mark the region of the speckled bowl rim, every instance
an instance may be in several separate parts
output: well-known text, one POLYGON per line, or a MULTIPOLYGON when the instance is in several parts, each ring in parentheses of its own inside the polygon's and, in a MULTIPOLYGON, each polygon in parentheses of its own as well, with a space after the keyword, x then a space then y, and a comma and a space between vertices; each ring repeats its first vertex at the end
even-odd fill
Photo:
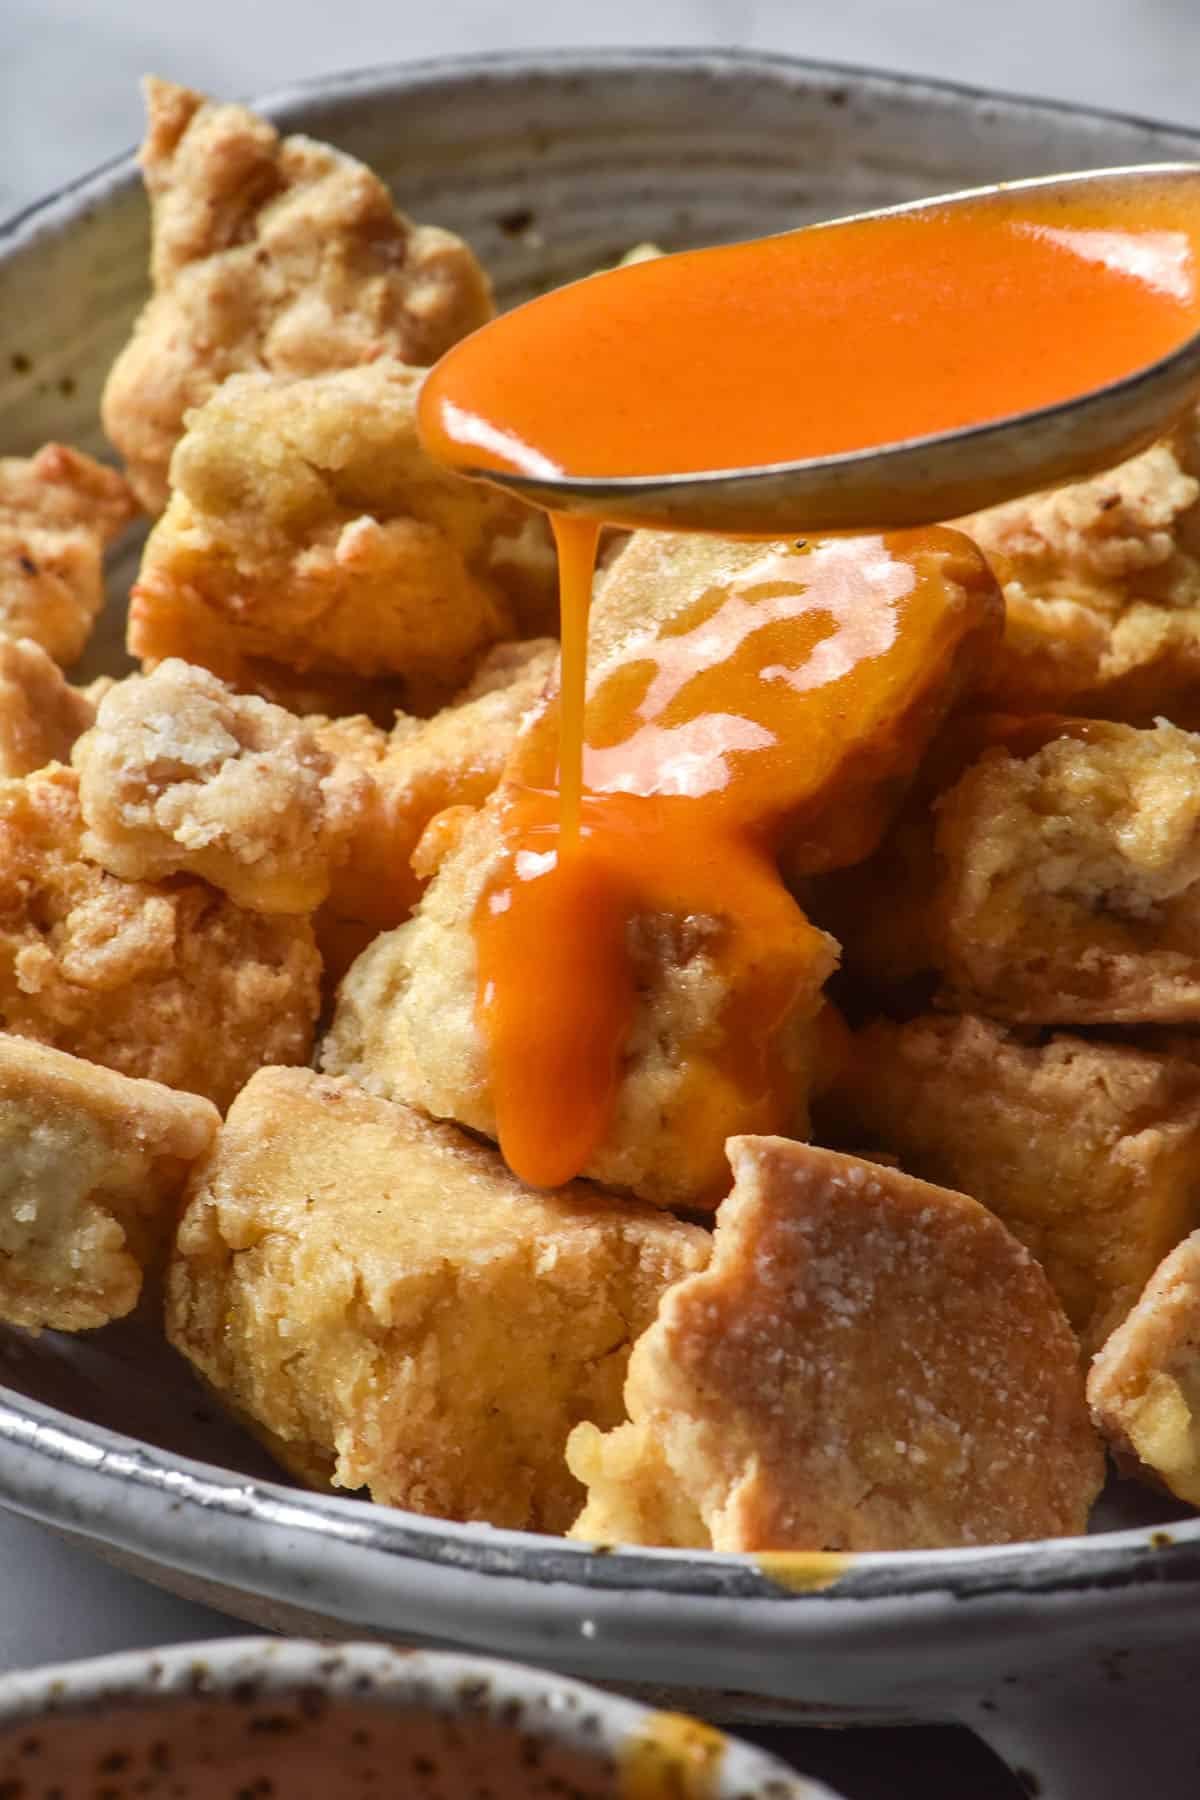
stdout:
MULTIPOLYGON (((195 1576, 235 1583, 250 1592, 386 1628, 399 1591, 414 1593, 424 1575, 445 1574, 446 1640, 480 1641, 481 1618, 504 1619, 509 1635, 542 1653, 546 1646, 523 1611, 554 1591, 589 1611, 585 1626, 620 1628, 634 1600, 671 1599, 675 1611, 659 1632, 682 1652, 711 1609, 711 1622, 738 1619, 742 1650, 763 1649, 779 1629, 781 1645, 828 1629, 835 1615, 847 1626, 859 1601, 904 1601, 899 1617, 915 1618, 912 1601, 937 1595, 963 1600, 1154 1588, 1162 1595, 1200 1581, 1200 1518, 1070 1538, 982 1548, 860 1554, 833 1584, 806 1592, 785 1588, 747 1556, 667 1550, 614 1550, 478 1525, 463 1525, 244 1477, 167 1452, 53 1409, 0 1386, 0 1447, 13 1452, 0 1465, 0 1502, 41 1520, 195 1576), (316 1565, 365 1553, 386 1559, 388 1600, 376 1621, 343 1600, 316 1565), (496 1591, 456 1589, 461 1576, 490 1579, 496 1591)), ((1194 142, 1200 161, 1200 131, 1132 114, 758 51, 638 48, 435 58, 356 71, 287 86, 254 103, 283 127, 312 104, 473 79, 561 78, 635 70, 756 71, 799 87, 846 84, 863 93, 947 100, 1130 127, 1194 142)), ((0 225, 0 260, 45 233, 61 232, 140 178, 131 152, 70 183, 0 225)))
MULTIPOLYGON (((13 1733, 119 1711, 142 1714, 190 1700, 241 1714, 263 1705, 298 1698, 311 1718, 316 1696, 333 1708, 344 1705, 504 1726, 528 1738, 594 1759, 607 1757, 619 1769, 621 1756, 643 1734, 654 1709, 582 1682, 517 1663, 459 1653, 397 1650, 385 1645, 350 1642, 331 1645, 304 1639, 249 1636, 113 1654, 0 1675, 0 1733, 13 1733)), ((723 1732, 724 1749, 708 1780, 709 1800, 837 1800, 831 1789, 802 1775, 767 1751, 723 1732)))

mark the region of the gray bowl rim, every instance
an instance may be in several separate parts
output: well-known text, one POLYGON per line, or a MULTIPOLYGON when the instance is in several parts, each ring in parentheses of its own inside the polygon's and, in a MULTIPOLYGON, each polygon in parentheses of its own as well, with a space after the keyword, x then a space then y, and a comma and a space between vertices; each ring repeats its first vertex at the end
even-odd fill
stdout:
MULTIPOLYGON (((835 1582, 813 1591, 794 1591, 759 1568, 754 1556, 666 1549, 611 1549, 477 1524, 460 1524, 256 1479, 165 1451, 42 1404, 0 1384, 0 1448, 13 1453, 0 1464, 0 1503, 88 1538, 202 1577, 235 1578, 244 1589, 285 1601, 297 1601, 293 1561, 279 1559, 270 1540, 280 1529, 310 1550, 314 1562, 331 1547, 382 1554, 401 1588, 419 1592, 419 1568, 496 1579, 499 1613, 517 1582, 557 1591, 616 1625, 632 1594, 671 1599, 689 1636, 704 1625, 705 1611, 728 1627, 728 1602, 755 1601, 754 1617, 779 1625, 785 1608, 791 1638, 828 1629, 836 1613, 848 1625, 854 1602, 1051 1596, 1200 1584, 1200 1518, 1061 1539, 966 1549, 856 1553, 835 1582), (183 1519, 191 1517, 207 1552, 187 1551, 183 1519)), ((1119 111, 773 52, 684 46, 504 52, 392 63, 292 83, 253 102, 284 129, 317 99, 338 101, 369 92, 392 94, 472 79, 585 76, 679 68, 731 74, 759 72, 803 87, 854 88, 909 97, 931 94, 985 106, 1119 125, 1194 141, 1200 160, 1200 129, 1119 111)), ((139 177, 134 151, 110 159, 0 222, 0 259, 44 234, 65 230, 139 177)))

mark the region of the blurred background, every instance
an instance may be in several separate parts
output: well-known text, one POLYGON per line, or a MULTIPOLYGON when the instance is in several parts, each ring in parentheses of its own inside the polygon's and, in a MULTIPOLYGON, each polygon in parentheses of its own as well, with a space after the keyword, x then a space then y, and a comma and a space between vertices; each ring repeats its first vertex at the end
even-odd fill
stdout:
POLYGON ((0 218, 71 176, 132 145, 141 132, 136 80, 146 69, 227 97, 249 97, 319 73, 433 55, 543 46, 666 44, 751 47, 932 75, 1200 124, 1200 7, 1195 0, 968 0, 609 0, 602 6, 573 0, 391 0, 58 0, 0 0, 0 218))

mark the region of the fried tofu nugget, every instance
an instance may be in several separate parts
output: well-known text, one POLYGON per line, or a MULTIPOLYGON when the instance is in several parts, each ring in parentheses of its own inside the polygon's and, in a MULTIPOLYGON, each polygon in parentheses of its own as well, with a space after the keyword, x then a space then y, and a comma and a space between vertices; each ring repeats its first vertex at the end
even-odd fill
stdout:
POLYGON ((138 512, 137 504, 124 477, 88 456, 60 444, 50 443, 30 458, 0 457, 0 638, 33 640, 61 665, 73 662, 81 654, 103 602, 103 561, 105 549, 138 512))
POLYGON ((588 1503, 570 1535, 596 1541, 630 1542, 646 1522, 658 1533, 676 1517, 686 1542, 726 1551, 907 1549, 1015 1541, 1081 1532, 1101 1482, 1103 1458, 1088 1419, 1075 1341, 1040 1268, 995 1217, 974 1201, 869 1162, 781 1139, 745 1137, 728 1145, 736 1185, 719 1212, 710 1265, 672 1287, 631 1355, 624 1396, 630 1422, 606 1437, 593 1423, 579 1427, 568 1442, 568 1462, 589 1488, 588 1503))
POLYGON ((983 680, 982 691, 989 705, 1020 712, 1058 710, 1147 724, 1163 714, 1187 725, 1200 721, 1200 426, 1193 414, 1168 438, 1103 475, 986 510, 957 522, 987 554, 1003 587, 1008 617, 1003 648, 983 680))
MULTIPOLYGON (((323 1049, 323 1065, 329 1073, 348 1075, 364 1087, 496 1137, 496 1114, 486 1045, 476 1021, 477 963, 473 921, 477 905, 503 853, 498 794, 463 825, 410 921, 372 942, 342 981, 335 1016, 323 1049)), ((736 1000, 722 971, 720 920, 654 914, 631 920, 629 931, 637 991, 636 1013, 623 1052, 620 1082, 608 1128, 583 1174, 606 1185, 663 1206, 712 1207, 727 1183, 723 1141, 746 1116, 747 1096, 729 1066, 724 1021, 736 1000)), ((807 1130, 807 1093, 823 1033, 819 1022, 823 984, 836 963, 836 945, 798 917, 796 939, 786 947, 796 997, 785 1019, 767 1024, 779 1061, 789 1072, 788 1128, 807 1130)))
POLYGON ((58 666, 38 644, 29 639, 0 639, 0 778, 23 776, 53 761, 67 761, 77 739, 95 720, 96 705, 91 694, 68 683, 58 666))
POLYGON ((995 1212, 1039 1260, 1086 1352, 1094 1351, 1127 1314, 1157 1264, 1200 1220, 1200 1059, 1181 1044, 1157 1051, 1057 1034, 1044 1043, 1027 1043, 1017 1034, 983 1018, 924 1016, 899 1024, 880 1019, 857 1033, 819 1116, 821 1131, 897 1154, 906 1169, 925 1179, 968 1193, 995 1212))
POLYGON ((135 1080, 42 1045, 0 1033, 0 1318, 24 1328, 76 1331, 94 1328, 126 1315, 137 1304, 146 1271, 158 1265, 177 1224, 175 1207, 190 1166, 210 1149, 220 1117, 209 1101, 143 1080, 135 1080))
POLYGON ((1200 1232, 1193 1233, 1170 1253, 1153 1275, 1138 1301, 1095 1358, 1086 1384, 1093 1419, 1124 1468, 1154 1478, 1190 1505, 1200 1506, 1200 1232))
POLYGON ((359 368, 303 379, 258 373, 232 377, 193 415, 171 463, 173 498, 149 539, 130 607, 129 649, 150 662, 176 654, 242 686, 262 660, 307 676, 400 681, 406 710, 426 712, 462 686, 481 650, 514 630, 514 605, 525 575, 554 595, 552 563, 524 557, 530 530, 528 509, 497 491, 446 472, 426 458, 417 438, 415 409, 422 373, 388 357, 359 368))
POLYGON ((1044 721, 1024 744, 1017 735, 991 745, 939 799, 923 798, 906 813, 877 855, 806 896, 820 922, 844 943, 848 967, 878 986, 894 986, 923 971, 942 976, 938 1004, 1013 1021, 1044 1024, 1187 1023, 1200 1015, 1200 737, 1164 722, 1149 730, 1105 721, 1044 721))
POLYGON ((385 184, 354 158, 303 136, 281 137, 267 122, 240 106, 218 104, 179 86, 152 77, 144 84, 149 124, 140 157, 152 213, 151 298, 110 374, 102 402, 104 428, 125 459, 133 485, 148 510, 158 512, 166 501, 168 467, 188 411, 202 404, 229 375, 256 368, 299 377, 363 365, 386 355, 425 367, 493 314, 489 282, 469 249, 448 230, 413 223, 395 209, 385 184))
POLYGON ((261 1064, 304 1061, 310 1052, 319 996, 320 961, 307 919, 267 918, 243 911, 205 882, 177 877, 166 883, 126 882, 104 871, 82 853, 83 823, 75 771, 54 764, 23 779, 0 782, 0 1029, 43 1042, 131 1076, 148 1078, 205 1096, 223 1109, 261 1064))
POLYGON ((362 765, 369 791, 352 831, 347 859, 333 873, 333 889, 322 925, 338 920, 367 927, 370 935, 401 923, 422 893, 424 882, 412 865, 413 854, 430 821, 447 807, 478 807, 496 788, 521 723, 540 698, 557 662, 558 646, 553 640, 539 639, 499 646, 484 659, 473 678, 454 702, 427 721, 399 718, 390 735, 374 730, 362 719, 314 723, 317 742, 339 756, 362 765))
POLYGON ((698 1228, 579 1184, 553 1196, 528 1191, 508 1172, 498 1156, 452 1128, 308 1071, 268 1069, 256 1075, 232 1107, 213 1156, 192 1184, 168 1281, 168 1330, 172 1341, 236 1409, 255 1423, 293 1466, 422 1514, 560 1532, 577 1512, 582 1494, 562 1460, 567 1433, 584 1416, 616 1422, 630 1343, 649 1322, 666 1287, 705 1264, 710 1238, 698 1228))
POLYGON ((102 699, 95 724, 74 748, 86 855, 126 881, 158 881, 175 874, 197 875, 230 896, 238 905, 262 913, 306 914, 328 896, 334 866, 345 859, 368 801, 370 779, 350 761, 333 757, 304 723, 277 706, 235 692, 207 671, 170 658, 148 676, 128 678, 102 699))

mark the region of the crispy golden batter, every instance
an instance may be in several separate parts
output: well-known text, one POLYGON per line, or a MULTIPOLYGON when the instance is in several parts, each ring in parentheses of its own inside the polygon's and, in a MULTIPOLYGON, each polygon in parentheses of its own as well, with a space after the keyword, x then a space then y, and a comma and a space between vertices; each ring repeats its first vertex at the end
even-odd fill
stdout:
POLYGON ((445 1517, 562 1531, 582 1496, 562 1461, 567 1433, 594 1408, 615 1423, 630 1343, 650 1320, 666 1286, 704 1265, 710 1240, 698 1229, 579 1184, 552 1196, 524 1189, 496 1154, 414 1112, 305 1071, 268 1070, 258 1073, 232 1107, 216 1150, 192 1187, 169 1280, 168 1329, 172 1340, 237 1409, 270 1434, 289 1461, 311 1472, 324 1466, 338 1486, 369 1488, 374 1499, 445 1517))
MULTIPOLYGON (((496 1137, 496 1121, 486 1047, 476 1023, 477 960, 473 928, 474 911, 503 851, 495 796, 458 833, 410 922, 375 939, 345 976, 322 1064, 331 1073, 349 1075, 363 1086, 496 1137)), ((662 1206, 712 1206, 726 1185, 724 1140, 745 1119, 746 1095, 730 1070, 723 1023, 732 997, 717 953, 723 928, 721 920, 655 914, 632 920, 628 936, 634 957, 637 1003, 609 1128, 583 1174, 662 1206)), ((779 1126, 799 1132, 807 1130, 807 1094, 819 1042, 822 986, 836 962, 836 945, 810 931, 785 948, 797 997, 781 1024, 766 1023, 779 1060, 790 1072, 790 1094, 779 1126)))
POLYGON ((138 507, 124 478, 79 451, 52 442, 29 458, 0 458, 0 638, 32 639, 63 665, 74 661, 83 649, 103 601, 103 559, 105 548, 134 516, 138 507))
POLYGON ((0 639, 0 778, 24 776, 52 761, 66 761, 78 737, 94 722, 96 706, 90 692, 70 686, 57 665, 39 645, 30 639, 0 639))
POLYGON ((359 922, 376 932, 399 924, 408 914, 424 887, 412 866, 412 855, 430 820, 448 806, 479 806, 496 787, 521 722, 540 697, 557 659, 557 643, 539 639, 499 646, 484 659, 471 682, 452 704, 427 721, 399 718, 389 738, 362 719, 313 722, 318 743, 341 758, 362 764, 370 791, 354 825, 347 859, 335 870, 326 922, 359 922))
POLYGON ((895 1152, 908 1170, 925 1179, 968 1193, 995 1212, 1039 1260, 1086 1352, 1095 1350, 1126 1314, 1158 1262, 1200 1219, 1200 1061, 1181 1043, 1156 1052, 1060 1034, 1035 1045, 981 1017, 924 1017, 901 1024, 880 1020, 854 1035, 852 1047, 820 1116, 821 1128, 845 1141, 895 1152))
POLYGON ((247 909, 264 913, 309 913, 327 898, 334 867, 344 861, 365 813, 371 784, 367 774, 321 747, 314 733, 290 713, 257 698, 239 695, 206 671, 171 658, 146 677, 131 677, 112 690, 100 704, 96 724, 75 746, 86 855, 126 881, 157 881, 174 874, 199 875, 247 909))
POLYGON ((553 592, 553 566, 525 553, 535 548, 527 509, 492 489, 442 471, 424 455, 416 434, 416 401, 422 375, 393 359, 301 380, 259 373, 232 377, 191 419, 172 461, 173 498, 147 545, 130 612, 129 648, 151 662, 177 654, 241 685, 262 660, 319 678, 402 681, 408 710, 428 711, 430 697, 445 699, 466 679, 480 650, 513 628, 513 597, 527 578, 553 592))
POLYGON ((209 1151, 220 1117, 208 1101, 125 1076, 21 1038, 0 1034, 0 1318, 23 1327, 76 1331, 97 1327, 131 1312, 139 1297, 145 1272, 158 1264, 176 1226, 175 1204, 191 1164, 209 1151))
POLYGON ((987 703, 1020 712, 1055 709, 1150 724, 1161 713, 1188 725, 1200 721, 1200 437, 1194 415, 1165 440, 1109 472, 1063 488, 1013 501, 959 521, 990 558, 1003 587, 1007 611, 1006 642, 982 684, 987 703))
POLYGON ((994 1216, 973 1201, 878 1165, 777 1138, 739 1138, 729 1144, 736 1185, 720 1210, 710 1266, 671 1288, 631 1356, 624 1397, 631 1422, 607 1439, 590 1423, 572 1434, 567 1459, 591 1492, 571 1535, 601 1541, 626 1541, 646 1522, 658 1533, 678 1521, 685 1543, 710 1543, 715 1550, 883 1550, 1014 1541, 1081 1532, 1101 1481, 1102 1457, 1087 1418, 1075 1341, 1039 1267, 994 1216))
POLYGON ((1200 1506, 1200 1232, 1195 1232, 1172 1250, 1152 1276, 1138 1301, 1095 1358, 1086 1384, 1093 1419, 1123 1465, 1155 1478, 1192 1506, 1200 1506))
POLYGON ((987 752, 940 803, 935 846, 945 871, 941 883, 942 964, 948 1000, 1002 1017, 1037 1022, 1189 1021, 1200 1017, 1200 737, 1163 723, 1149 731, 1114 725, 1083 738, 1060 736, 1026 759, 999 749, 987 752))
POLYGON ((993 743, 940 798, 912 804, 875 857, 806 895, 819 922, 845 945, 847 966, 878 986, 894 986, 923 971, 942 975, 939 1004, 1029 1024, 1184 1023, 1200 1017, 1200 737, 1163 722, 1148 730, 1112 722, 1040 721, 1030 740, 993 743))
POLYGON ((152 296, 110 374, 102 403, 104 429, 125 458, 134 487, 148 509, 158 512, 166 501, 168 464, 189 410, 202 404, 230 374, 258 368, 301 377, 361 365, 386 355, 424 366, 492 315, 490 286, 474 257, 457 236, 435 227, 414 224, 395 210, 386 186, 366 167, 337 150, 298 135, 282 139, 270 125, 240 106, 215 104, 188 90, 151 77, 145 85, 149 126, 140 157, 152 211, 152 296))
POLYGON ((263 917, 243 911, 203 881, 176 878, 164 884, 121 881, 84 857, 77 777, 73 771, 53 765, 22 780, 0 781, 0 1027, 120 1071, 206 1096, 223 1109, 258 1066, 268 1062, 299 1062, 309 1054, 318 1002, 320 966, 308 920, 263 917))

